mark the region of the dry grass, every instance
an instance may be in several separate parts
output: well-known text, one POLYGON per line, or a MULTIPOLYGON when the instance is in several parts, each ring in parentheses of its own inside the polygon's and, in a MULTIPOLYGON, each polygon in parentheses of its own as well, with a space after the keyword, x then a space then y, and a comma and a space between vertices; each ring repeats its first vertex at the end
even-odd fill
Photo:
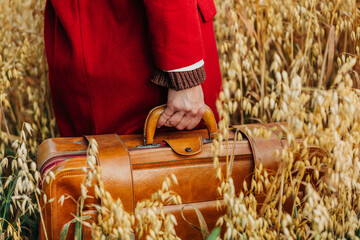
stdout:
MULTIPOLYGON (((273 239, 278 238, 313 238, 317 239, 340 238, 359 238, 360 181, 359 177, 360 111, 359 49, 360 31, 359 21, 360 5, 354 0, 285 0, 239 1, 229 0, 216 0, 218 11, 215 23, 224 88, 217 103, 221 119, 219 126, 221 133, 218 140, 214 142, 215 155, 222 150, 232 124, 237 123, 286 121, 282 134, 288 142, 288 147, 281 152, 282 162, 278 174, 270 174, 260 166, 255 170, 250 186, 244 185, 244 191, 236 194, 231 178, 217 174, 221 182, 219 190, 229 211, 217 222, 228 229, 219 237, 226 239, 237 238, 273 239), (323 157, 309 158, 309 146, 323 148, 327 154, 323 157), (283 203, 288 198, 293 198, 294 204, 291 212, 287 213, 283 210, 283 203), (266 194, 266 204, 258 211, 256 197, 260 194, 266 194), (297 196, 300 188, 306 189, 306 195, 302 200, 297 196), (295 138, 302 138, 302 142, 298 143, 295 138)), ((38 188, 39 176, 32 159, 38 143, 42 140, 56 135, 55 123, 49 100, 43 42, 43 16, 44 0, 3 0, 0 6, 0 148, 1 238, 18 238, 33 234, 25 229, 32 225, 33 212, 38 212, 38 199, 41 194, 38 188)), ((102 205, 96 207, 99 211, 98 223, 92 225, 94 238, 103 239, 107 236, 128 238, 134 233, 153 239, 177 238, 174 229, 175 220, 169 215, 156 215, 167 200, 178 203, 179 199, 169 190, 171 179, 165 180, 163 187, 147 201, 138 203, 135 213, 131 214, 124 211, 120 200, 115 200, 103 190, 98 168, 92 168, 88 173, 88 180, 82 187, 84 200, 87 196, 86 188, 90 186, 91 178, 95 178, 96 197, 101 199, 102 205)), ((92 143, 89 149, 90 167, 96 156, 96 144, 92 143)), ((269 134, 264 131, 253 134, 269 134)), ((214 165, 219 165, 215 156, 214 165)))
POLYGON ((278 174, 271 176, 260 169, 256 170, 252 183, 248 190, 238 195, 234 192, 231 179, 218 175, 225 183, 221 189, 228 207, 228 213, 218 222, 225 224, 227 229, 223 239, 244 237, 265 238, 314 238, 319 239, 357 237, 359 226, 359 160, 358 156, 360 108, 358 66, 360 30, 358 26, 360 11, 356 1, 274 1, 216 1, 219 9, 216 24, 216 32, 222 69, 224 76, 224 89, 217 104, 222 119, 219 124, 222 133, 219 140, 227 139, 227 133, 233 122, 267 122, 286 121, 286 127, 282 130, 289 146, 281 152, 282 162, 278 174), (316 146, 326 150, 328 157, 308 159, 309 146, 316 146), (255 197, 262 192, 267 193, 267 205, 261 208, 260 213, 256 211, 257 202, 255 197), (290 197, 295 200, 292 213, 285 213, 283 209, 284 201, 290 197), (306 187, 307 196, 301 201, 297 195, 300 187, 306 187), (327 166, 324 176, 320 178, 321 172, 327 166), (296 142, 296 137, 303 140, 301 144, 296 142), (315 180, 316 186, 310 184, 315 180))
POLYGON ((0 173, 1 177, 0 188, 1 239, 19 238, 26 236, 30 238, 34 237, 33 229, 37 226, 38 202, 40 192, 39 187, 40 175, 36 168, 34 156, 39 141, 53 135, 54 123, 50 109, 46 83, 46 64, 44 56, 43 35, 43 22, 42 13, 45 1, 23 0, 3 0, 0 5, 0 131, 0 173))
MULTIPOLYGON (((150 199, 144 200, 137 202, 133 213, 127 213, 124 209, 120 199, 113 199, 110 194, 104 188, 101 178, 101 169, 98 167, 92 167, 90 176, 95 176, 96 183, 94 187, 95 189, 95 197, 101 201, 101 205, 95 206, 99 213, 97 221, 92 223, 92 235, 94 239, 106 239, 107 236, 111 239, 132 239, 135 235, 142 239, 154 240, 161 239, 180 239, 176 236, 175 227, 177 222, 173 214, 164 214, 163 206, 171 204, 181 204, 181 198, 170 190, 172 183, 178 184, 176 178, 173 174, 170 178, 166 178, 163 183, 161 188, 157 192, 152 194, 150 199)), ((90 143, 88 153, 88 159, 89 166, 96 166, 97 151, 97 143, 94 141, 90 143)), ((88 184, 92 181, 88 178, 88 184)))

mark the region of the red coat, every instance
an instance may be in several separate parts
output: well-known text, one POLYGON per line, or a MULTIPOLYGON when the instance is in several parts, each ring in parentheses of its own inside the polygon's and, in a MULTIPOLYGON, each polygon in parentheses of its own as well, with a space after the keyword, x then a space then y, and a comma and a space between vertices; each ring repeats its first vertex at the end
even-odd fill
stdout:
POLYGON ((221 87, 221 78, 212 21, 216 12, 213 0, 142 0, 47 0, 45 12, 45 25, 44 29, 46 54, 49 68, 50 87, 55 114, 61 135, 70 136, 87 134, 116 133, 123 134, 141 132, 147 113, 155 106, 166 103, 167 90, 150 82, 150 78, 156 69, 169 70, 185 67, 204 59, 207 78, 202 85, 206 103, 215 111, 215 101, 221 87))

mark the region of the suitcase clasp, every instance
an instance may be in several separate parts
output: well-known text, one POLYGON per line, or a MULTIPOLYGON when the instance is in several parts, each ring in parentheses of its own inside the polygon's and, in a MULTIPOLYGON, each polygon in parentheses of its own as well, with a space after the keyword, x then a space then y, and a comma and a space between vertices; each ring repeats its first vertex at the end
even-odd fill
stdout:
POLYGON ((161 144, 150 144, 146 145, 139 145, 134 148, 136 149, 144 149, 157 147, 161 147, 161 144))

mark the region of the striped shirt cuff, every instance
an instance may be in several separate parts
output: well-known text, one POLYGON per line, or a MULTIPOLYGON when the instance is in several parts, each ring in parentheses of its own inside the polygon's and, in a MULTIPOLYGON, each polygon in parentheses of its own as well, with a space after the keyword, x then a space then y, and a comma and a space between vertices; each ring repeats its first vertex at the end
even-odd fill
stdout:
POLYGON ((199 85, 203 83, 204 82, 206 77, 204 65, 200 67, 190 71, 186 71, 166 72, 161 70, 157 70, 153 76, 151 80, 151 81, 157 85, 164 87, 171 88, 178 91, 178 90, 182 90, 191 88, 199 85))

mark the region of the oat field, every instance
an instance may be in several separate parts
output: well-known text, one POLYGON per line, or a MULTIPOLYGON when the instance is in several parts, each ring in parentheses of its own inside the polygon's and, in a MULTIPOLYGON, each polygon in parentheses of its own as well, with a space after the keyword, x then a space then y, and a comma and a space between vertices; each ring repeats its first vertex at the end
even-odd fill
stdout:
MULTIPOLYGON (((223 77, 223 89, 217 102, 220 134, 213 144, 216 175, 219 179, 218 192, 223 198, 228 212, 218 220, 218 225, 225 228, 225 232, 209 235, 208 239, 360 239, 360 166, 359 155, 360 133, 360 63, 360 4, 355 0, 236 0, 215 0, 218 12, 214 20, 214 27, 218 45, 219 59, 223 77), (231 155, 228 163, 227 174, 223 175, 219 168, 219 161, 216 156, 223 151, 233 124, 264 123, 285 122, 281 134, 288 146, 278 153, 281 158, 280 168, 277 173, 266 172, 260 164, 255 170, 250 184, 244 183, 242 192, 237 193, 230 175, 231 167, 231 155), (309 153, 312 148, 322 149, 326 154, 313 158, 309 153), (293 200, 291 213, 284 211, 283 205, 288 198, 293 200), (266 204, 259 207, 257 200, 259 195, 265 196, 266 204), (305 196, 299 198, 298 193, 300 188, 305 189, 305 196)), ((39 189, 40 175, 36 168, 35 151, 41 140, 58 135, 51 106, 47 80, 47 72, 43 41, 43 12, 45 0, 2 0, 0 6, 0 193, 0 239, 33 239, 42 223, 39 213, 39 199, 52 202, 39 189)), ((176 184, 176 177, 164 179, 163 187, 148 200, 138 204, 135 213, 125 213, 120 200, 115 200, 103 190, 99 170, 94 166, 88 173, 89 178, 82 186, 83 199, 87 197, 87 188, 94 187, 96 196, 103 202, 99 216, 101 224, 91 224, 94 239, 131 239, 131 233, 141 234, 147 239, 177 239, 174 227, 176 221, 172 215, 157 216, 151 211, 141 211, 155 206, 160 207, 168 200, 177 205, 182 200, 171 192, 171 184, 176 184), (121 216, 115 222, 109 218, 111 214, 121 216), (92 176, 96 181, 95 186, 89 186, 92 176)), ((88 151, 88 165, 94 165, 97 149, 95 142, 90 144, 88 151)), ((251 134, 269 136, 268 132, 256 128, 251 134)), ((50 173, 44 180, 54 177, 50 173)))

